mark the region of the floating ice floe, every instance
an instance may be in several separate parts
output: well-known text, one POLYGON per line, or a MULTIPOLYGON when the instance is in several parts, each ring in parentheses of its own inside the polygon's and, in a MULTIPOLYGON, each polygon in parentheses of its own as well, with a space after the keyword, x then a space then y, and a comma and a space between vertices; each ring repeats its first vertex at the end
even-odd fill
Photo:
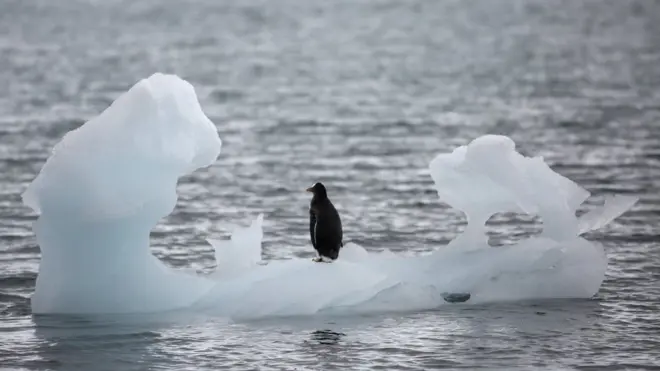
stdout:
POLYGON ((509 137, 485 135, 449 153, 438 155, 429 166, 440 200, 466 213, 468 224, 463 232, 447 246, 429 246, 435 250, 431 255, 405 257, 394 254, 370 253, 356 244, 346 244, 338 260, 329 265, 295 258, 261 264, 262 215, 257 216, 250 226, 236 229, 229 241, 208 240, 216 250, 217 271, 209 276, 190 274, 168 267, 150 253, 149 233, 159 220, 172 212, 177 200, 176 187, 179 177, 212 164, 220 154, 221 142, 215 127, 202 111, 193 86, 176 76, 156 74, 135 84, 100 115, 65 135, 23 196, 24 203, 40 214, 34 228, 42 254, 32 306, 33 313, 136 313, 188 309, 237 318, 423 310, 446 304, 446 293, 469 293, 471 302, 550 298, 589 298, 597 292, 603 280, 608 261, 602 247, 582 238, 581 233, 604 226, 633 206, 637 198, 621 196, 609 198, 604 206, 576 219, 575 211, 590 196, 586 190, 550 169, 541 158, 522 157, 509 137), (493 214, 508 211, 540 215, 545 226, 542 234, 509 246, 493 248, 488 245, 484 224, 493 214))

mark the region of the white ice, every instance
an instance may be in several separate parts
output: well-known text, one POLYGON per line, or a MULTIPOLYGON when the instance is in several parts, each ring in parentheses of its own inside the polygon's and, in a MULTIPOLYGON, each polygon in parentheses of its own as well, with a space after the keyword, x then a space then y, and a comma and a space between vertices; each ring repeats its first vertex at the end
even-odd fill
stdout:
POLYGON ((324 264, 302 259, 262 262, 261 257, 263 215, 257 216, 250 226, 235 229, 230 241, 208 240, 216 250, 217 270, 203 277, 168 268, 149 252, 149 232, 161 218, 171 213, 176 203, 177 178, 215 162, 222 144, 214 124, 203 114, 192 85, 176 76, 157 74, 137 83, 97 117, 65 136, 23 196, 26 204, 41 214, 34 228, 43 254, 32 305, 33 313, 131 313, 187 309, 236 318, 254 318, 321 314, 347 314, 432 309, 444 305, 443 292, 469 292, 472 296, 468 303, 545 298, 589 298, 599 290, 607 267, 607 258, 601 246, 581 238, 583 232, 603 227, 635 204, 637 198, 621 196, 609 199, 604 206, 576 219, 575 212, 590 194, 570 180, 554 172, 541 159, 520 156, 512 140, 502 136, 482 136, 452 152, 438 155, 429 166, 440 200, 464 212, 469 222, 464 232, 447 246, 434 246, 431 254, 407 257, 391 253, 370 253, 355 244, 347 244, 334 264, 324 264), (488 246, 484 224, 493 214, 510 211, 541 215, 544 232, 511 246, 495 248, 488 246))

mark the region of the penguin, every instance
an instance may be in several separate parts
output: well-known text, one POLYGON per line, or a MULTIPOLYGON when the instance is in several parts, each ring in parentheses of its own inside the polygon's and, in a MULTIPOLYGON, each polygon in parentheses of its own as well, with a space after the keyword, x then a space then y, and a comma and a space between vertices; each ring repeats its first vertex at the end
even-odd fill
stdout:
POLYGON ((328 197, 325 186, 319 181, 305 191, 313 193, 309 211, 310 216, 309 223, 311 242, 318 255, 313 261, 318 262, 331 262, 337 259, 339 254, 339 250, 343 247, 343 233, 341 219, 336 209, 328 197))

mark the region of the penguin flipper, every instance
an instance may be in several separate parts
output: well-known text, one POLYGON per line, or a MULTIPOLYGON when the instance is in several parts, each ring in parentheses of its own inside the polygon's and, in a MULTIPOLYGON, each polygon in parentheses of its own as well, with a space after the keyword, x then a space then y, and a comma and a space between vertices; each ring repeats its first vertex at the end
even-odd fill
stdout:
POLYGON ((310 217, 309 221, 310 223, 309 228, 311 241, 314 248, 316 249, 316 241, 315 234, 316 218, 315 214, 310 209, 310 217))

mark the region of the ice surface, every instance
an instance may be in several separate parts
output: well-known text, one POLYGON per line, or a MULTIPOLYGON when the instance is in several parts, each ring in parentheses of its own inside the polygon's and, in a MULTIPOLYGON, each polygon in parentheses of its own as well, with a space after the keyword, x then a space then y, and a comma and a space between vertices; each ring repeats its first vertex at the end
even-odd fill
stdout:
POLYGON ((517 153, 512 139, 487 134, 449 153, 438 155, 429 166, 440 200, 464 212, 469 222, 463 233, 446 246, 430 246, 432 253, 416 256, 368 252, 357 244, 347 243, 338 260, 331 264, 313 263, 310 258, 263 262, 261 256, 263 215, 258 215, 249 226, 236 228, 229 241, 209 240, 216 252, 217 268, 211 276, 188 275, 165 266, 149 252, 149 233, 158 220, 172 211, 177 199, 176 186, 178 177, 215 162, 222 146, 215 127, 202 112, 192 86, 178 77, 156 74, 138 83, 96 118, 66 135, 23 196, 25 203, 41 214, 34 228, 43 254, 32 304, 35 313, 121 313, 170 310, 180 308, 236 318, 325 314, 346 314, 433 309, 445 304, 443 292, 470 292, 468 303, 541 298, 590 298, 600 289, 608 262, 602 247, 580 237, 582 233, 602 227, 634 205, 635 197, 611 197, 604 206, 576 219, 575 210, 589 197, 589 193, 570 180, 551 170, 541 158, 528 158, 517 153), (540 215, 544 223, 544 233, 508 247, 489 247, 484 224, 493 214, 508 211, 540 215))

